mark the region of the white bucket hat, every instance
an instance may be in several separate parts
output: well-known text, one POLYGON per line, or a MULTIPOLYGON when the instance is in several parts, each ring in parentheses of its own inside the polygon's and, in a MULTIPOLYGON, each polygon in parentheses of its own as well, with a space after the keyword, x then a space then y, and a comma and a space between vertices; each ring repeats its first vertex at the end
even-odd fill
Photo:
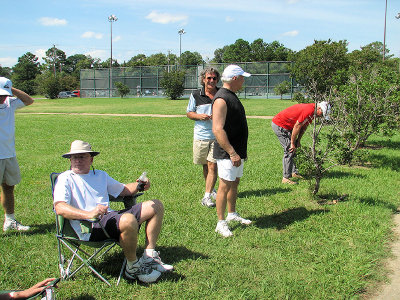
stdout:
POLYGON ((72 154, 90 153, 91 156, 95 156, 99 154, 101 152, 92 151, 92 148, 90 144, 86 142, 80 140, 76 140, 71 143, 71 147, 70 152, 67 153, 62 155, 62 157, 66 158, 70 158, 72 154))
POLYGON ((321 102, 317 105, 321 108, 324 118, 327 120, 331 119, 330 118, 331 105, 328 102, 324 101, 322 102, 321 102))
POLYGON ((12 96, 12 83, 9 79, 4 77, 0 77, 0 95, 12 96))
POLYGON ((236 65, 230 65, 226 67, 223 72, 222 77, 229 79, 235 77, 235 76, 239 76, 250 77, 251 75, 251 74, 246 72, 240 67, 236 65))

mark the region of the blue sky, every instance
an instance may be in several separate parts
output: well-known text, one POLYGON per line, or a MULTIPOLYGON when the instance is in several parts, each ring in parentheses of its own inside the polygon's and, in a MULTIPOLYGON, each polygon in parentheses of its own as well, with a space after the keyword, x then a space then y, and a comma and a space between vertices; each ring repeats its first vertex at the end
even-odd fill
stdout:
MULTIPOLYGON (((40 57, 54 45, 65 52, 67 56, 75 54, 87 54, 105 61, 110 55, 110 23, 107 17, 113 14, 119 18, 113 25, 113 57, 121 63, 140 53, 149 55, 161 52, 166 54, 170 52, 179 55, 179 31, 182 27, 186 32, 182 37, 182 52, 187 50, 199 52, 205 60, 213 58, 214 50, 233 43, 240 38, 251 42, 258 38, 262 38, 266 42, 278 41, 285 46, 293 50, 298 51, 312 44, 314 40, 347 40, 349 52, 375 41, 383 42, 384 32, 385 0, 220 0, 216 1, 206 0, 198 1, 182 0, 25 0, 9 1, 1 0, 3 15, 2 41, 0 45, 0 66, 10 67, 16 64, 18 58, 29 51, 40 57)), ((400 58, 400 20, 394 17, 400 13, 400 0, 387 0, 386 44, 391 53, 400 58)))

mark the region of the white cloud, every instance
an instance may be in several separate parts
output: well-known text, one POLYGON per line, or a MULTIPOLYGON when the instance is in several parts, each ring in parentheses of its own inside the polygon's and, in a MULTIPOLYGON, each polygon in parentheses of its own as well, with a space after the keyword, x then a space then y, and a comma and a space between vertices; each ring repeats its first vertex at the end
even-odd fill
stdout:
POLYGON ((42 49, 37 49, 36 51, 35 49, 34 55, 38 57, 40 61, 41 59, 42 61, 43 57, 46 57, 46 51, 48 50, 42 49))
POLYGON ((86 31, 88 32, 84 32, 81 36, 81 38, 90 38, 101 39, 103 38, 103 34, 99 33, 97 33, 90 31, 86 31))
POLYGON ((294 4, 300 1, 298 0, 287 0, 288 4, 294 4))
POLYGON ((117 42, 121 40, 121 36, 116 36, 113 38, 113 42, 117 42))
POLYGON ((292 30, 294 31, 290 31, 283 33, 283 36, 287 36, 294 37, 298 35, 299 33, 299 31, 297 30, 292 30))
POLYGON ((18 61, 18 59, 17 58, 9 57, 0 57, 0 65, 3 67, 13 67, 18 61))
POLYGON ((227 22, 233 22, 234 20, 232 17, 228 16, 225 18, 226 23, 227 22))
POLYGON ((68 22, 64 19, 53 18, 47 17, 43 17, 39 19, 39 22, 44 26, 63 26, 67 25, 68 22))
POLYGON ((93 51, 92 51, 84 53, 85 55, 89 55, 93 58, 100 58, 102 60, 107 59, 109 57, 110 53, 104 50, 95 50, 93 51))
POLYGON ((188 19, 188 16, 186 15, 174 15, 167 13, 160 13, 156 11, 153 11, 148 15, 145 17, 155 23, 167 24, 172 23, 181 22, 184 24, 186 24, 188 19))

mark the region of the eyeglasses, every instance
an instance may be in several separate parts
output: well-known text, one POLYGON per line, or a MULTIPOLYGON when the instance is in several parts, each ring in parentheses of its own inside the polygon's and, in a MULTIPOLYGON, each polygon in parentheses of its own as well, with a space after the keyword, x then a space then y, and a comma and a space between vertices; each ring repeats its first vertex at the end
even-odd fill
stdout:
POLYGON ((207 80, 212 80, 210 79, 217 80, 217 77, 206 77, 207 80))

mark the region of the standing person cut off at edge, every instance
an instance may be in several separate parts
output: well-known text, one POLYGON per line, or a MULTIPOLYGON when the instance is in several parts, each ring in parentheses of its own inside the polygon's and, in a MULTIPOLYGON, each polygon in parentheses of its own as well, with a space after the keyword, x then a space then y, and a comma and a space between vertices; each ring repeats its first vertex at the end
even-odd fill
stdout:
MULTIPOLYGON (((276 115, 272 120, 271 127, 278 138, 284 151, 282 162, 283 168, 283 173, 282 184, 297 184, 297 182, 291 180, 290 178, 303 178, 299 174, 294 162, 294 158, 296 153, 296 149, 301 146, 300 142, 302 137, 308 126, 312 121, 314 117, 315 107, 315 103, 304 103, 300 104, 296 104, 287 108, 276 115)), ((331 107, 326 101, 324 101, 317 104, 316 116, 320 117, 324 116, 328 121, 331 107)))
POLYGON ((210 67, 203 70, 200 75, 200 82, 203 87, 191 94, 187 108, 187 117, 195 121, 194 129, 193 152, 193 164, 203 165, 203 174, 205 181, 205 193, 203 198, 201 204, 208 207, 214 207, 215 205, 212 199, 216 200, 216 192, 214 188, 217 178, 217 168, 216 161, 213 156, 213 150, 215 139, 215 137, 212 131, 212 100, 217 92, 218 91, 217 84, 219 82, 220 76, 219 72, 215 69, 210 67))
POLYGON ((4 232, 11 230, 26 231, 30 229, 30 226, 24 226, 15 219, 14 210, 15 206, 14 191, 14 186, 21 181, 20 170, 16 156, 15 143, 15 110, 32 104, 34 101, 29 95, 22 91, 12 87, 12 82, 8 79, 4 77, 0 77, 0 178, 2 187, 1 198, 1 203, 5 213, 5 219, 3 227, 4 232))
POLYGON ((236 211, 236 205, 238 186, 243 173, 243 165, 247 155, 248 127, 244 107, 235 93, 241 89, 245 80, 244 77, 248 77, 252 75, 246 72, 236 65, 230 65, 224 69, 221 79, 224 85, 216 94, 213 101, 213 132, 216 138, 216 142, 214 146, 214 157, 217 161, 219 181, 216 203, 218 222, 215 231, 225 237, 228 237, 233 235, 228 226, 228 222, 235 221, 248 225, 252 221, 242 218, 236 211), (228 206, 228 214, 225 220, 225 214, 226 206, 228 206))

